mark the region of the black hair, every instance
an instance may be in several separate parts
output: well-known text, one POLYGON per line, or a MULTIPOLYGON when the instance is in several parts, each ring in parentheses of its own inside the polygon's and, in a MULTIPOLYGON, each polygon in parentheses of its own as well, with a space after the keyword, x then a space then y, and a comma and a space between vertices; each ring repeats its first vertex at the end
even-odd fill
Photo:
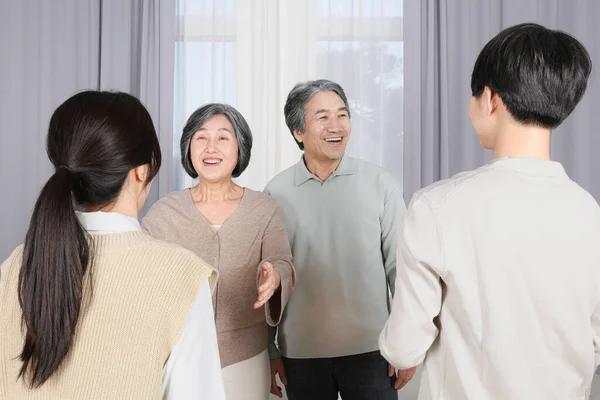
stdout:
POLYGON ((521 123, 539 126, 552 129, 558 126, 569 116, 581 99, 586 89, 592 66, 590 57, 584 46, 576 39, 567 33, 549 29, 535 23, 524 23, 505 29, 487 43, 477 58, 472 73, 471 84, 472 96, 479 97, 487 87, 499 96, 514 119, 521 123))
POLYGON ((347 97, 342 87, 338 84, 332 81, 324 79, 302 82, 295 85, 288 95, 284 108, 284 114, 286 123, 294 139, 301 150, 304 150, 304 144, 296 139, 294 132, 297 130, 304 133, 305 128, 306 105, 317 93, 330 91, 336 93, 342 99, 350 118, 350 109, 347 97))
POLYGON ((46 144, 47 155, 56 170, 43 187, 34 207, 25 241, 22 265, 19 276, 19 299, 25 331, 25 340, 20 357, 22 364, 19 375, 33 387, 39 387, 56 371, 70 350, 81 310, 85 277, 90 275, 93 259, 93 246, 75 214, 76 205, 106 205, 116 200, 131 169, 148 164, 147 185, 160 169, 161 155, 158 139, 149 113, 139 100, 126 93, 86 91, 74 95, 57 108, 50 121, 46 144))
POLYGON ((211 103, 203 106, 196 110, 188 119, 183 130, 180 141, 181 159, 182 165, 187 174, 193 178, 197 178, 198 174, 194 168, 191 158, 191 141, 195 134, 204 124, 207 120, 216 115, 223 115, 227 117, 233 126, 238 146, 238 161, 232 173, 232 177, 239 177, 247 167, 250 160, 253 141, 252 133, 247 122, 241 113, 236 109, 230 105, 219 103, 211 103))

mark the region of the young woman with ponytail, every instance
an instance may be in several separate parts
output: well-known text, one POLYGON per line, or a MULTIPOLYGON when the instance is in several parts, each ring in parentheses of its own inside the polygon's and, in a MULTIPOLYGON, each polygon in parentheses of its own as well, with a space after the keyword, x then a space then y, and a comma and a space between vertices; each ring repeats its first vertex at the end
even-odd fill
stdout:
POLYGON ((161 156, 157 135, 148 112, 136 98, 124 93, 87 91, 76 94, 61 105, 51 117, 47 139, 47 152, 55 171, 41 191, 34 208, 25 240, 1 266, 0 295, 0 399, 149 399, 224 398, 210 290, 216 281, 215 272, 203 261, 188 251, 152 238, 141 230, 137 218, 160 166, 161 156))

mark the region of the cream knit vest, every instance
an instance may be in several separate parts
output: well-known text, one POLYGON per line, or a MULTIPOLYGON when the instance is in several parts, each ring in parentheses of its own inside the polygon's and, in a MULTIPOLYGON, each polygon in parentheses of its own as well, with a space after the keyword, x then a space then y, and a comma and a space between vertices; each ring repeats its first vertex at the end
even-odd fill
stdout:
POLYGON ((18 277, 21 264, 23 248, 19 246, 2 266, 2 278, 0 282, 0 399, 75 399, 79 400, 102 399, 160 399, 162 395, 162 370, 179 337, 201 284, 209 279, 213 288, 216 281, 216 274, 209 265, 187 250, 154 239, 141 231, 116 234, 93 236, 96 252, 92 271, 93 283, 93 295, 87 289, 84 294, 86 307, 82 309, 72 347, 60 367, 42 387, 32 390, 16 377, 21 364, 18 359, 25 338, 21 329, 21 311, 18 300, 18 277))

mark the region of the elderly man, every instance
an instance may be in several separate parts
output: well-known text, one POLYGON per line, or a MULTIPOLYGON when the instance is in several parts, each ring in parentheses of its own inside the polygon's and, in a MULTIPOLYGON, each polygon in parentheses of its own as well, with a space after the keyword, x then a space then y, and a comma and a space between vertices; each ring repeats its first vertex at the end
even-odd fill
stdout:
POLYGON ((397 228, 405 209, 401 189, 391 177, 378 166, 344 155, 351 131, 351 117, 346 95, 339 85, 325 79, 297 84, 289 93, 284 110, 286 123, 304 155, 296 165, 282 172, 269 183, 265 191, 275 198, 282 209, 298 278, 295 293, 290 300, 278 332, 279 355, 277 348, 271 345, 272 371, 272 393, 282 396, 274 381, 277 371, 285 385, 289 399, 334 400, 341 394, 342 399, 397 399, 397 391, 414 375, 414 369, 399 372, 398 377, 378 351, 378 336, 389 314, 389 292, 394 293, 397 228))

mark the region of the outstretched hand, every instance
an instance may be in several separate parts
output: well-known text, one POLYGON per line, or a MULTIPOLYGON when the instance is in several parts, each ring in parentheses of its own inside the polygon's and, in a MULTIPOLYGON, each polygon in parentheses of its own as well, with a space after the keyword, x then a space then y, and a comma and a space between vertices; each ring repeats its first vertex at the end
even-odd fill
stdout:
POLYGON ((257 309, 263 306, 273 295, 279 288, 281 284, 281 278, 279 272, 273 268, 273 265, 269 262, 264 262, 261 266, 260 278, 258 284, 258 296, 257 300, 254 304, 254 308, 257 309))

